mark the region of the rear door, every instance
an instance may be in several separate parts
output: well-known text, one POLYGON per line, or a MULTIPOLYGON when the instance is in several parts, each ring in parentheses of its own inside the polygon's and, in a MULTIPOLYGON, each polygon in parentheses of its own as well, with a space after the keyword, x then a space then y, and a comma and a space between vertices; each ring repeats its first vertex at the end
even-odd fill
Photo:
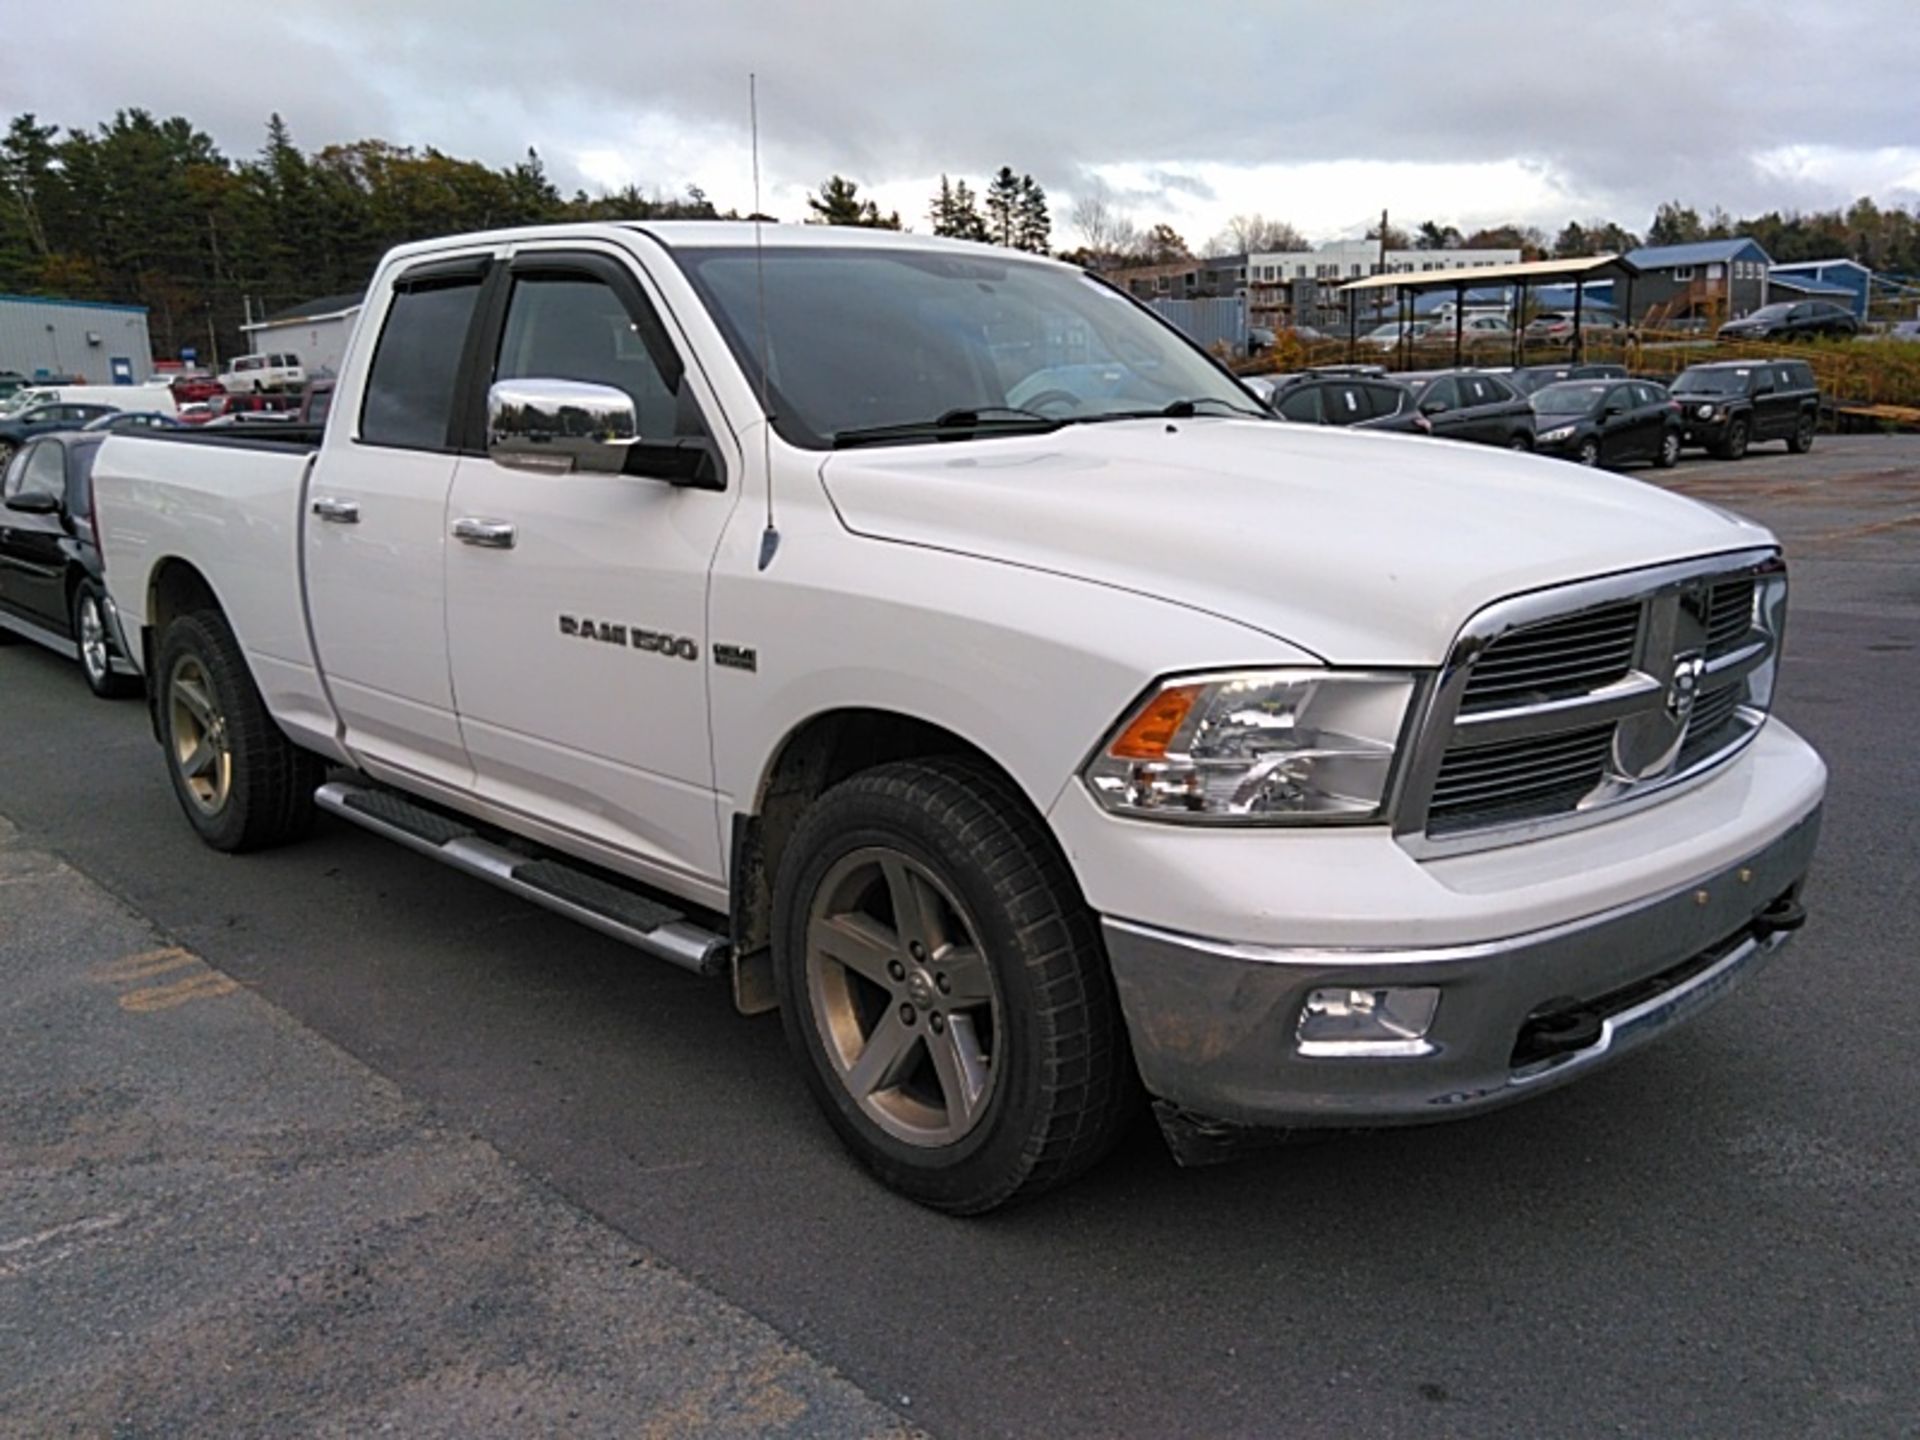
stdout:
POLYGON ((1455 377, 1443 376, 1432 381, 1419 392, 1420 410, 1427 418, 1432 434, 1443 438, 1472 439, 1473 416, 1465 406, 1455 377))
MULTIPOLYGON (((533 815, 647 869, 710 881, 724 873, 708 718, 707 588, 713 553, 740 491, 686 488, 642 475, 533 472, 470 453, 458 465, 448 526, 467 535, 447 550, 447 625, 461 726, 482 798, 533 815)), ((723 471, 740 474, 718 407, 633 259, 617 249, 573 242, 518 250, 503 281, 498 329, 477 369, 476 398, 491 380, 568 380, 614 387, 634 399, 642 440, 718 441, 723 471)))
POLYGON ((1790 414, 1792 402, 1781 395, 1776 380, 1776 367, 1756 363, 1749 378, 1749 394, 1752 400, 1752 422, 1750 438, 1755 441, 1780 438, 1782 434, 1790 432, 1791 424, 1782 429, 1783 405, 1790 414))
POLYGON ((368 318, 378 329, 370 366, 359 366, 359 389, 342 391, 343 414, 309 479, 303 532, 311 622, 317 653, 351 750, 369 767, 384 766, 461 789, 474 778, 455 714, 448 661, 445 604, 446 518, 456 459, 452 441, 455 405, 492 254, 466 253, 414 264, 397 275, 381 314, 368 318))

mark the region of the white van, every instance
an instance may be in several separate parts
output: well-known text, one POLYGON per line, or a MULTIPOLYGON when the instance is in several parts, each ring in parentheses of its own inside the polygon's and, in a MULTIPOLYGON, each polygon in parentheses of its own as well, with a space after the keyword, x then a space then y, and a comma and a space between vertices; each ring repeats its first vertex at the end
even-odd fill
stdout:
POLYGON ((179 409, 170 390, 149 386, 75 384, 64 385, 30 386, 18 392, 7 401, 9 414, 32 405, 53 402, 98 405, 124 411, 156 412, 175 415, 179 409))
POLYGON ((298 390, 305 384, 306 374, 297 355, 289 353, 264 353, 236 357, 228 369, 218 377, 229 393, 256 393, 268 391, 298 390))

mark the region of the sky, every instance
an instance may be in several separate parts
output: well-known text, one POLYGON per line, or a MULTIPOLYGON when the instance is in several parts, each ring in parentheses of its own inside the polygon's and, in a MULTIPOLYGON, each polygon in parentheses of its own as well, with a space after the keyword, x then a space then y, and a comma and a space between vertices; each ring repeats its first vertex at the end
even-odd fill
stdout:
POLYGON ((1456 6, 1355 0, 1057 4, 1042 0, 822 0, 664 4, 640 0, 316 0, 309 4, 168 6, 132 0, 66 0, 35 10, 31 39, 15 29, 0 51, 0 94, 8 111, 83 129, 128 106, 187 116, 234 156, 259 150, 267 115, 280 112, 303 148, 373 137, 506 165, 536 147, 563 191, 636 185, 670 194, 698 184, 721 209, 753 207, 747 76, 758 74, 763 209, 788 220, 805 216, 807 193, 838 172, 919 230, 941 173, 980 185, 1003 164, 1033 175, 1050 193, 1056 248, 1074 245, 1073 200, 1094 193, 1144 228, 1164 220, 1199 245, 1238 213, 1288 220, 1315 241, 1360 235, 1385 207, 1396 225, 1522 223, 1553 231, 1568 219, 1612 218, 1641 233, 1662 199, 1742 213, 1830 208, 1869 193, 1883 204, 1920 205, 1920 37, 1915 0, 1802 0, 1797 4, 1476 0, 1456 6))

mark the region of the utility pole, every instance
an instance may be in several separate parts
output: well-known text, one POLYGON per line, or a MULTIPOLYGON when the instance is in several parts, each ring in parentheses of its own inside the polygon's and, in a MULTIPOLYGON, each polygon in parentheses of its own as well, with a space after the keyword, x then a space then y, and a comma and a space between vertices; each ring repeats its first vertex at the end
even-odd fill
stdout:
POLYGON ((1388 227, 1389 223, 1388 211, 1383 208, 1379 232, 1379 268, 1377 273, 1387 274, 1388 227))

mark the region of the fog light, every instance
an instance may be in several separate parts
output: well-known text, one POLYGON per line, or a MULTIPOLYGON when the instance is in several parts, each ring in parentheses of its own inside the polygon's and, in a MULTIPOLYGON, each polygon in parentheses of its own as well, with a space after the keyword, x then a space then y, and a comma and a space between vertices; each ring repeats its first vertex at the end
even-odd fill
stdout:
POLYGON ((1434 1048, 1425 1038, 1437 1011, 1441 992, 1436 986, 1380 989, 1321 988, 1309 993, 1297 1026, 1297 1049, 1303 1056, 1326 1057, 1417 1056, 1432 1053, 1434 1048))

